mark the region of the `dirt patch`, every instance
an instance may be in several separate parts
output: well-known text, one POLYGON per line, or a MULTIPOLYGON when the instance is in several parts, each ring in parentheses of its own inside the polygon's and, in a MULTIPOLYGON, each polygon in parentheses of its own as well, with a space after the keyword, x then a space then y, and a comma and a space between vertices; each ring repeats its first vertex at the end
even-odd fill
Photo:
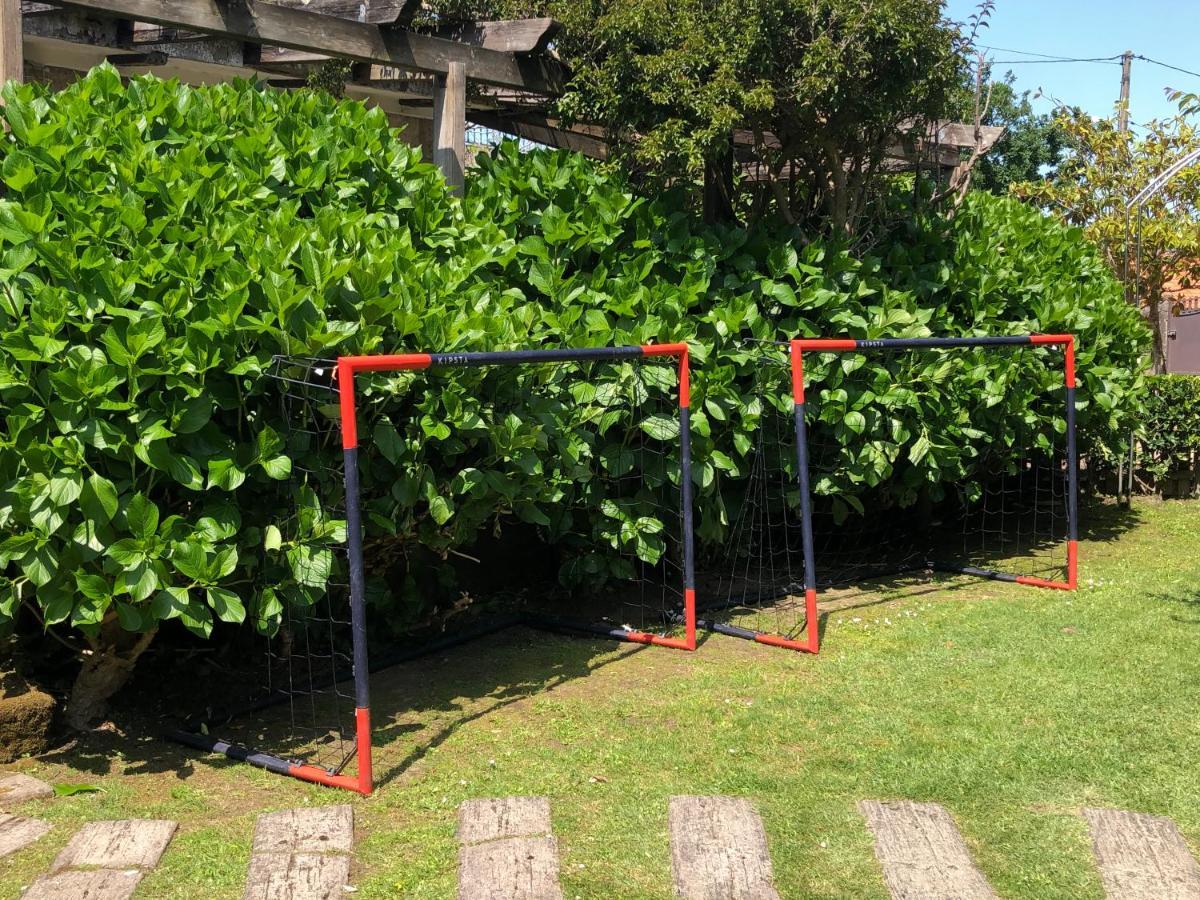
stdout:
POLYGON ((0 763, 10 763, 23 756, 39 754, 48 749, 50 733, 56 702, 51 696, 35 687, 13 672, 0 674, 0 763))

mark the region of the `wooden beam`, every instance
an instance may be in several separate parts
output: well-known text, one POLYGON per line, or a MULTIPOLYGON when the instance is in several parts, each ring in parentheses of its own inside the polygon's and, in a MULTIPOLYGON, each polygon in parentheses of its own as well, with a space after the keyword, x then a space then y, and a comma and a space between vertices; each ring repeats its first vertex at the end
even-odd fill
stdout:
POLYGON ((431 33, 435 36, 458 42, 503 52, 522 54, 544 52, 550 42, 561 29, 561 24, 551 18, 530 18, 515 20, 483 21, 436 28, 431 33))
POLYGON ((542 57, 522 57, 478 47, 472 47, 404 30, 396 30, 280 6, 259 0, 63 0, 61 5, 100 14, 178 27, 213 35, 278 46, 419 71, 447 74, 451 63, 460 63, 469 80, 551 95, 561 93, 566 70, 556 61, 542 57))
POLYGON ((604 160, 608 158, 608 146, 601 136, 603 131, 592 126, 579 126, 569 129, 563 128, 557 120, 536 113, 523 113, 515 115, 501 111, 481 110, 470 110, 467 117, 472 123, 526 139, 547 146, 571 150, 596 159, 604 160))
POLYGON ((464 183, 466 106, 466 84, 465 65, 460 62, 451 62, 446 76, 437 78, 434 91, 433 162, 441 170, 450 189, 455 192, 461 192, 464 183))
POLYGON ((6 82, 11 80, 18 81, 23 80, 24 61, 23 53, 22 13, 20 0, 0 0, 0 81, 6 82))
POLYGON ((421 0, 268 0, 273 4, 339 18, 379 25, 389 25, 399 27, 407 27, 421 7, 421 0))

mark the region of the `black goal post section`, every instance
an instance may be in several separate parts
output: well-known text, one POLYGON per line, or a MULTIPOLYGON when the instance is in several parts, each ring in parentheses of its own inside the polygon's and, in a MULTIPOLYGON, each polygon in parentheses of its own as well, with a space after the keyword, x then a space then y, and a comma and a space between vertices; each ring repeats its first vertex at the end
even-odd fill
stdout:
POLYGON ((207 733, 173 732, 176 740, 296 778, 367 794, 375 787, 369 672, 378 668, 515 624, 685 650, 696 649, 688 346, 682 343, 643 346, 350 356, 331 360, 279 357, 271 376, 282 388, 284 419, 294 433, 291 496, 294 522, 274 537, 274 549, 286 555, 290 570, 279 580, 297 597, 270 596, 268 613, 275 618, 268 639, 268 694, 241 711, 286 706, 288 719, 277 730, 251 723, 253 737, 221 741, 207 733), (391 508, 361 494, 360 475, 365 464, 371 484, 379 484, 384 464, 404 459, 403 442, 443 441, 461 476, 472 465, 473 441, 490 449, 505 440, 512 421, 511 466, 551 466, 564 495, 549 514, 511 497, 510 518, 528 527, 546 528, 568 547, 563 566, 573 577, 598 579, 610 585, 605 595, 568 594, 583 617, 565 618, 558 607, 507 615, 464 636, 436 639, 407 653, 369 653, 368 604, 377 591, 388 529, 399 530, 388 518, 423 507, 416 528, 447 512, 439 496, 412 497, 393 482, 391 508), (471 424, 455 428, 420 409, 443 409, 468 410, 471 424), (340 443, 342 489, 334 495, 334 466, 327 460, 340 443), (374 537, 365 549, 368 517, 374 537))
POLYGON ((877 588, 927 572, 947 572, 1068 591, 1076 588, 1078 520, 1074 339, 1071 335, 1015 335, 950 338, 874 339, 808 339, 762 344, 758 388, 746 407, 758 420, 744 495, 733 503, 723 571, 701 610, 700 628, 812 654, 820 650, 817 593, 873 581, 877 588), (928 455, 935 447, 947 467, 931 475, 928 455), (997 354, 1018 354, 1010 366, 998 366, 997 354))

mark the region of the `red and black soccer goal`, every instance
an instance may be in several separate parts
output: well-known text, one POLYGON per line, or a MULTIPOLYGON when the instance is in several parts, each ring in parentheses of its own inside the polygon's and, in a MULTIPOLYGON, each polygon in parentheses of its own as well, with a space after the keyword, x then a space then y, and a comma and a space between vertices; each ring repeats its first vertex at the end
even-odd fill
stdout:
POLYGON ((820 647, 817 593, 845 594, 848 605, 862 591, 887 594, 913 579, 940 572, 1070 591, 1076 587, 1078 515, 1074 343, 1071 335, 889 339, 802 339, 776 344, 758 343, 758 385, 743 410, 756 436, 746 460, 751 472, 737 495, 727 499, 731 526, 718 585, 706 593, 700 627, 759 642, 814 654, 820 647))
MULTIPOLYGON (((688 346, 681 343, 645 346, 352 356, 336 360, 278 357, 265 392, 278 400, 293 468, 284 504, 293 512, 264 541, 263 586, 255 614, 267 648, 262 696, 219 724, 172 734, 177 740, 308 781, 369 794, 389 760, 382 759, 373 736, 370 672, 512 624, 686 650, 696 649, 690 443, 688 346), (462 608, 487 604, 504 612, 473 619, 462 608), (394 635, 408 636, 398 651, 394 635)), ((376 711, 376 728, 389 728, 392 711, 376 711)))

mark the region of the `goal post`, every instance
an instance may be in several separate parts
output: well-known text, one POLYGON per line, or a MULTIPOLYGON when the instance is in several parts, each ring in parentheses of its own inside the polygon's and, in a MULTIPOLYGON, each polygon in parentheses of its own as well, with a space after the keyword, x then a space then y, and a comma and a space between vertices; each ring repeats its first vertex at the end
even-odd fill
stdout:
MULTIPOLYGON (((318 516, 345 521, 303 525, 328 537, 345 569, 328 562, 315 566, 316 578, 299 577, 298 622, 285 652, 268 651, 268 667, 277 662, 286 670, 283 678, 271 677, 272 695, 257 708, 272 702, 290 705, 293 730, 308 738, 276 741, 289 751, 267 752, 203 734, 176 732, 170 736, 182 742, 299 779, 369 795, 375 787, 378 764, 373 751, 368 612, 369 572, 366 519, 381 519, 364 506, 361 451, 379 436, 364 419, 364 390, 377 389, 367 405, 392 399, 366 377, 442 372, 446 383, 422 386, 422 395, 435 396, 468 369, 525 369, 494 382, 517 411, 543 400, 531 421, 571 405, 578 414, 559 429, 590 428, 582 459, 552 460, 560 477, 585 483, 559 513, 568 520, 562 529, 582 547, 599 535, 606 543, 596 555, 632 555, 642 564, 642 596, 620 596, 622 619, 576 621, 549 613, 509 616, 505 623, 602 636, 635 643, 692 651, 697 647, 691 468, 689 351, 687 343, 611 347, 343 356, 331 361, 280 357, 273 377, 291 394, 299 408, 295 427, 330 454, 340 442, 342 495, 318 516), (658 506, 660 518, 675 517, 669 527, 645 519, 646 494, 670 498, 678 507, 658 506), (639 526, 661 545, 647 563, 639 526), (668 400, 676 407, 672 424, 660 413, 642 418, 647 408, 660 409, 668 400), (658 593, 656 607, 644 583, 651 578, 658 593), (319 588, 315 602, 303 589, 304 584, 319 588), (611 480, 592 485, 603 469, 611 480), (297 713, 313 719, 297 728, 297 713), (317 632, 315 649, 307 643, 310 631, 317 632), (310 754, 305 744, 322 744, 310 754), (581 529, 575 516, 593 527, 581 529)), ((299 472, 330 471, 330 466, 300 460, 299 472)), ((562 447, 551 438, 541 452, 552 455, 562 447)), ((638 571, 627 565, 606 578, 638 571)), ((288 603, 281 603, 282 615, 291 615, 288 603)), ((368 470, 367 484, 379 482, 368 470)))
MULTIPOLYGON (((877 339, 805 338, 775 345, 778 372, 764 379, 757 399, 762 408, 752 472, 726 555, 733 568, 707 604, 702 628, 800 652, 817 653, 821 645, 817 596, 823 589, 876 579, 934 571, 1069 591, 1077 587, 1078 493, 1074 340, 1072 335, 1011 335, 978 337, 877 339), (883 354, 952 354, 975 350, 987 354, 1032 348, 1060 349, 1061 378, 1053 383, 1041 377, 1030 391, 1043 415, 1062 415, 1061 444, 1023 423, 1016 430, 1029 444, 1001 448, 993 471, 964 449, 963 457, 975 465, 972 483, 951 486, 956 495, 938 497, 945 509, 902 518, 882 508, 863 508, 855 489, 885 505, 905 506, 896 496, 907 491, 910 508, 943 488, 915 481, 896 491, 883 479, 865 489, 862 474, 853 471, 856 453, 875 452, 864 414, 842 408, 857 401, 876 415, 893 383, 869 384, 861 374, 883 354), (916 537, 914 519, 934 520, 956 517, 962 546, 956 555, 945 535, 916 537), (814 438, 814 427, 826 437, 842 428, 854 433, 841 443, 814 438), (806 382, 806 364, 825 367, 816 383, 806 382), (789 423, 783 426, 783 393, 790 388, 789 423)), ((894 479, 903 462, 881 452, 884 467, 894 479)), ((950 411, 970 423, 979 410, 950 411)))

